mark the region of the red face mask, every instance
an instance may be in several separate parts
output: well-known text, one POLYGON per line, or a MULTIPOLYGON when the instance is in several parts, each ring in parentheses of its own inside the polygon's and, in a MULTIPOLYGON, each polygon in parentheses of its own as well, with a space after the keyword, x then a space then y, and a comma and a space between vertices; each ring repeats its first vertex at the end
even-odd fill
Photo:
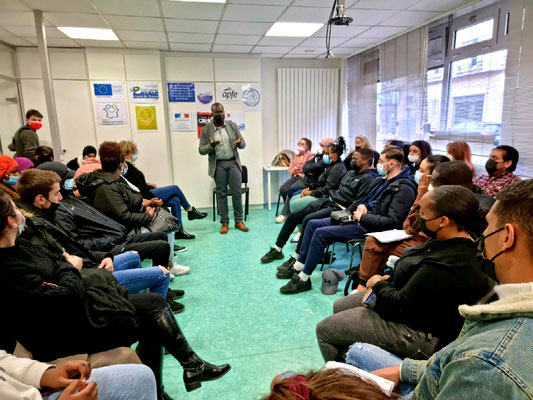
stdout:
POLYGON ((37 130, 38 130, 42 127, 42 123, 41 122, 33 121, 29 123, 29 125, 32 129, 37 130))

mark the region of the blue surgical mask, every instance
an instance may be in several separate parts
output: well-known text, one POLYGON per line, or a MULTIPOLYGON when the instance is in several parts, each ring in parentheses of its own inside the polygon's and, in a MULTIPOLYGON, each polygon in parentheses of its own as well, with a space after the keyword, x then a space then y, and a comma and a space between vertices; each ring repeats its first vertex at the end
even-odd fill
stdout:
POLYGON ((416 171, 414 176, 414 180, 418 185, 419 183, 419 181, 422 175, 423 174, 419 171, 416 171))
POLYGON ((64 185, 64 189, 69 190, 73 190, 74 186, 74 179, 73 178, 65 180, 64 185))
POLYGON ((134 154, 132 157, 132 160, 130 161, 135 162, 138 160, 138 154, 134 154))
POLYGON ((19 177, 17 176, 10 176, 8 180, 4 180, 4 183, 10 186, 15 186, 17 183, 19 179, 19 177))
POLYGON ((387 171, 385 171, 383 165, 381 164, 377 164, 376 168, 379 174, 383 176, 386 176, 387 175, 387 171))
POLYGON ((127 163, 126 166, 122 171, 122 175, 125 175, 127 172, 129 167, 127 163))
POLYGON ((22 218, 22 222, 18 225, 19 235, 21 234, 25 226, 25 222, 26 218, 17 210, 17 214, 22 218))
POLYGON ((324 155, 322 159, 325 164, 327 165, 331 164, 331 160, 329 156, 330 155, 325 154, 327 155, 324 155))

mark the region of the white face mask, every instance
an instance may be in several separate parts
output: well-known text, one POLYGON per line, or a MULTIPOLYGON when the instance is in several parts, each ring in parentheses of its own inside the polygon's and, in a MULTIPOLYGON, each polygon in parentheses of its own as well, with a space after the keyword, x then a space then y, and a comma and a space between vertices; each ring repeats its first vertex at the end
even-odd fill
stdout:
POLYGON ((428 191, 432 191, 434 188, 431 183, 428 185, 428 191))
POLYGON ((420 157, 419 155, 409 155, 408 158, 411 163, 415 163, 419 161, 420 157))

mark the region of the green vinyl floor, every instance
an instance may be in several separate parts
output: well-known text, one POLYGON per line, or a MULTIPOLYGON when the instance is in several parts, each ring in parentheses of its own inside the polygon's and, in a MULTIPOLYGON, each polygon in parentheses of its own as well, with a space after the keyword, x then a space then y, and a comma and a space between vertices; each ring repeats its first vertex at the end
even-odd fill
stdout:
MULTIPOLYGON (((197 236, 195 240, 180 240, 179 244, 187 246, 189 251, 179 254, 174 261, 192 268, 188 275, 177 277, 171 284, 171 288, 185 290, 186 294, 180 301, 185 305, 185 310, 176 317, 193 349, 205 360, 215 364, 230 363, 233 369, 220 380, 204 383, 200 389, 187 393, 182 382, 182 369, 177 361, 170 355, 165 356, 164 379, 166 391, 175 399, 214 399, 218 400, 259 399, 268 393, 271 379, 285 370, 304 371, 321 368, 324 364, 316 341, 315 327, 318 322, 331 314, 334 301, 342 296, 345 282, 341 282, 336 295, 325 295, 320 292, 321 274, 318 268, 311 278, 314 290, 299 294, 288 296, 280 294, 279 288, 288 281, 275 278, 276 267, 283 261, 263 264, 259 260, 274 242, 282 225, 275 223, 275 206, 271 212, 266 209, 251 210, 246 223, 250 230, 246 233, 236 230, 231 222, 228 235, 219 234, 220 222, 213 222, 211 212, 204 220, 188 221, 184 217, 184 228, 197 236)), ((337 245, 335 268, 344 269, 348 267, 349 256, 344 245, 337 245)), ((294 251, 296 244, 287 244, 284 249, 285 261, 294 251)))

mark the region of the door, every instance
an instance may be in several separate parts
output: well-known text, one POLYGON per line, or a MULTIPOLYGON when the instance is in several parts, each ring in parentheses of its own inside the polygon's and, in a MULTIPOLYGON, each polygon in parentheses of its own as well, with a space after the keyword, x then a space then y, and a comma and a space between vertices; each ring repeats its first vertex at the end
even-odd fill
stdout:
POLYGON ((8 146, 11 142, 16 131, 23 123, 21 113, 20 101, 17 82, 0 78, 0 153, 12 156, 15 153, 8 149, 8 146))

